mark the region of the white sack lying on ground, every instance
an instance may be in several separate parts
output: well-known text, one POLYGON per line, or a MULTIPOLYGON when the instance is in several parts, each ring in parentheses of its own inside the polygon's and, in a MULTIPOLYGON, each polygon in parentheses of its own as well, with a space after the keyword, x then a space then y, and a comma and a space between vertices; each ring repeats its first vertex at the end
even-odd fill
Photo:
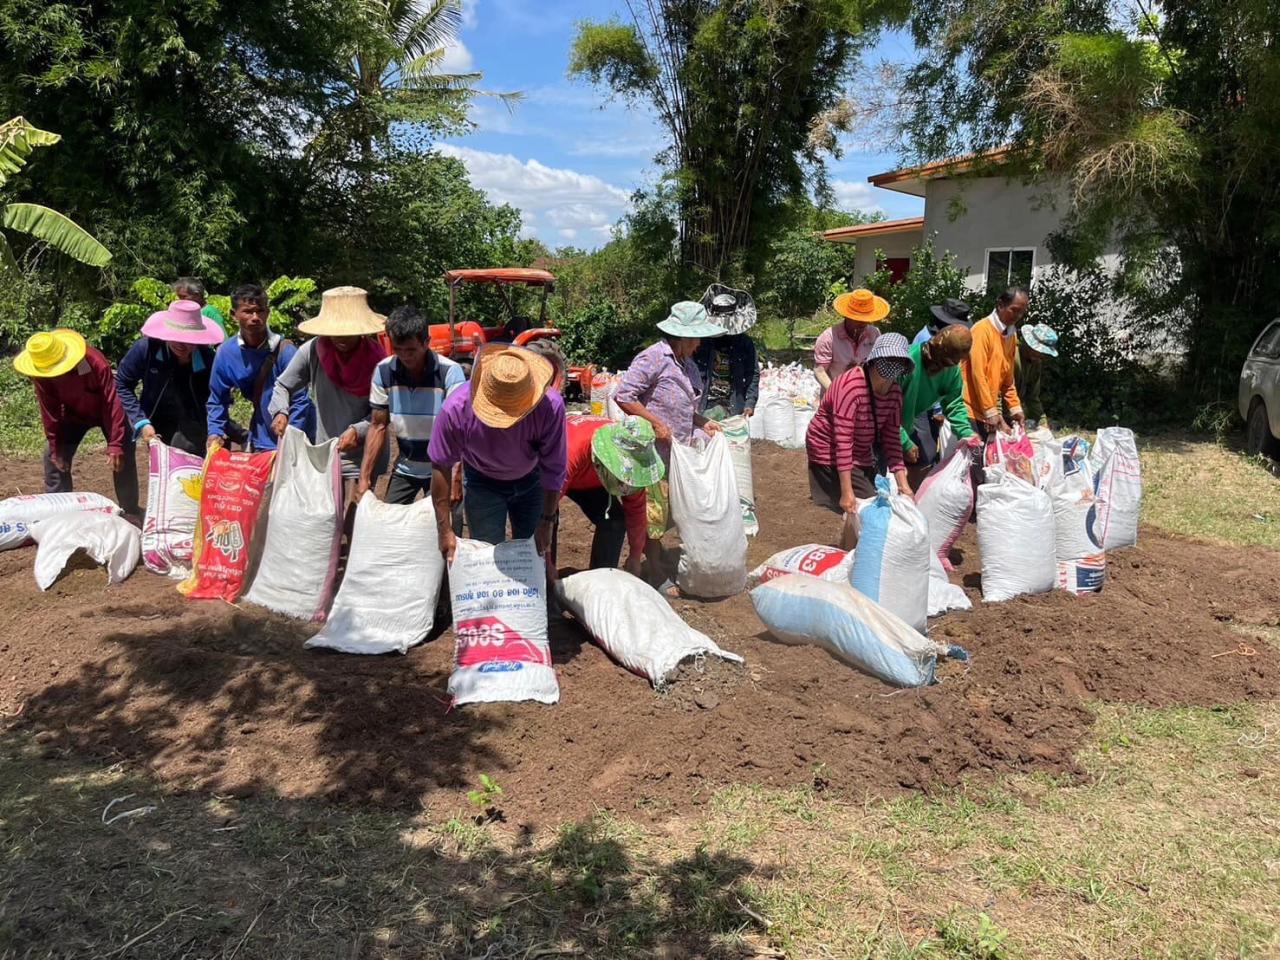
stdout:
POLYGON ((997 467, 987 467, 987 480, 977 490, 977 532, 981 557, 983 599, 989 602, 1005 601, 1019 595, 1049 592, 1056 584, 1056 566, 1053 507, 1048 493, 997 467))
POLYGON ((853 587, 921 632, 927 628, 929 600, 929 557, 932 552, 927 522, 910 497, 889 491, 897 487, 886 476, 876 478, 877 496, 858 508, 860 530, 850 581, 853 587))
POLYGON ((745 534, 749 537, 756 536, 760 531, 755 502, 751 456, 750 436, 746 419, 740 415, 724 420, 722 426, 729 446, 730 458, 733 466, 742 513, 745 534))
POLYGON ((747 543, 735 476, 726 438, 718 432, 711 440, 696 447, 673 443, 671 451, 670 498, 672 517, 679 531, 681 546, 677 583, 682 592, 692 596, 714 598, 738 595, 745 589, 747 543))
POLYGON ((1095 493, 1097 501, 1097 511, 1094 534, 1105 550, 1109 550, 1132 546, 1137 543, 1142 493, 1141 464, 1133 432, 1126 428, 1105 428, 1099 431, 1092 462, 1098 465, 1095 478, 1095 493))
POLYGON ((559 692, 547 638, 546 565, 531 538, 494 545, 460 538, 449 574, 455 637, 455 667, 447 686, 455 704, 532 700, 550 704, 558 702, 559 692))
MULTIPOLYGON (((920 686, 934 682, 937 656, 948 649, 939 647, 899 618, 846 584, 832 583, 798 573, 774 579, 753 589, 750 596, 757 613, 773 635, 785 643, 819 645, 839 660, 888 683, 906 687, 920 686)), ((949 648, 953 656, 968 657, 961 648, 949 648)))
POLYGON ((855 552, 818 544, 807 544, 777 552, 750 572, 748 576, 748 589, 753 588, 762 583, 788 574, 801 573, 833 582, 849 583, 855 552))
POLYGON ((0 551, 22 546, 32 541, 29 527, 40 521, 65 512, 93 512, 117 515, 122 512, 118 505, 104 496, 94 493, 67 492, 47 494, 21 495, 0 500, 0 551))
POLYGON ((278 450, 262 558, 253 581, 244 599, 288 616, 304 620, 323 621, 334 588, 341 534, 343 499, 341 464, 336 438, 319 445, 311 444, 303 432, 289 425, 278 450))
POLYGON ((189 576, 192 559, 194 530, 197 524, 202 483, 203 461, 201 457, 171 447, 156 439, 149 444, 149 468, 146 510, 142 533, 143 560, 147 568, 157 574, 183 579, 189 576))
POLYGON ((371 492, 366 492, 358 504, 345 574, 324 628, 304 644, 308 648, 327 648, 354 654, 404 653, 431 633, 444 570, 444 561, 440 552, 433 503, 429 495, 409 505, 381 503, 371 492))
POLYGON ((648 679, 655 688, 661 688, 679 664, 697 655, 707 655, 741 663, 742 657, 723 650, 708 637, 687 625, 671 608, 666 599, 644 582, 621 569, 597 569, 572 575, 559 581, 557 592, 562 603, 615 661, 630 671, 648 679))
POLYGON ((133 572, 141 557, 140 530, 115 514, 72 512, 62 513, 31 525, 31 535, 38 545, 34 568, 35 579, 40 590, 45 591, 54 583, 73 554, 81 549, 98 564, 107 566, 108 583, 120 583, 133 572))
POLYGON ((953 569, 949 559, 950 550, 965 528, 972 513, 974 494, 971 471, 971 447, 967 445, 953 446, 951 453, 936 466, 922 482, 916 496, 916 505, 927 521, 930 547, 939 560, 944 572, 953 569))

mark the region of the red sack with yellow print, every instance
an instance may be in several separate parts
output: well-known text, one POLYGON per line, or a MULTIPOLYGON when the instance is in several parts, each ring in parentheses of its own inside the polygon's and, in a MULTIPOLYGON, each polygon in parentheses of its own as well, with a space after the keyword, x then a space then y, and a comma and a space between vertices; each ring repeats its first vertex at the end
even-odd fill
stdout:
POLYGON ((253 535, 268 486, 275 454, 274 450, 257 453, 231 452, 220 447, 205 460, 198 520, 194 540, 192 575, 177 587, 187 598, 236 600, 244 585, 253 535))

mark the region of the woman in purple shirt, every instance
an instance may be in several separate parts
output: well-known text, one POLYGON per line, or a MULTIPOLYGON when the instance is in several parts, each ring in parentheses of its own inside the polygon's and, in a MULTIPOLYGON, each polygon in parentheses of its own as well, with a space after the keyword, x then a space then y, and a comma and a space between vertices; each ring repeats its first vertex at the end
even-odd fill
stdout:
MULTIPOLYGON (((697 302, 684 301, 674 304, 669 316, 657 326, 665 337, 638 354, 623 377, 615 396, 615 402, 624 413, 640 417, 652 423, 660 456, 669 469, 671 442, 691 443, 696 427, 712 434, 722 429, 718 422, 709 420, 697 411, 703 383, 693 358, 702 339, 723 335, 724 329, 709 320, 705 308, 697 302)), ((668 480, 664 480, 648 490, 648 540, 646 554, 650 578, 657 580, 661 557, 660 541, 669 525, 668 480)))

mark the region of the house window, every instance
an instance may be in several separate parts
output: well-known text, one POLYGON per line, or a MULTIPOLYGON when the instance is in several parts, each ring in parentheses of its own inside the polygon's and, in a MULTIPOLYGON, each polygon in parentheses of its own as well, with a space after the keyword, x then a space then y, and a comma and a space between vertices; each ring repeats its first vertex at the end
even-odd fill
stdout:
POLYGON ((987 249, 986 254, 986 292, 991 296, 997 295, 1010 286, 1015 285, 1030 286, 1034 263, 1034 248, 1006 248, 1004 249, 987 249))
POLYGON ((910 263, 910 257, 889 257, 876 260, 876 271, 888 271, 890 275, 890 282, 895 285, 904 279, 909 269, 910 263))

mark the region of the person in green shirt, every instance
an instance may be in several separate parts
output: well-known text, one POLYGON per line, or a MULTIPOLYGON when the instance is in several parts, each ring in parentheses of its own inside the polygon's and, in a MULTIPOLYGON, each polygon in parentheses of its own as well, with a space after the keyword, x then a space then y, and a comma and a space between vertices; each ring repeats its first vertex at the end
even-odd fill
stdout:
POLYGON ((962 324, 950 324, 926 340, 911 346, 908 351, 914 363, 913 370, 901 383, 903 397, 901 439, 904 455, 913 489, 937 459, 938 453, 928 423, 928 412, 936 405, 940 405, 957 439, 965 439, 973 434, 963 396, 963 386, 959 364, 968 356, 972 343, 972 335, 968 327, 962 324))
POLYGON ((202 281, 193 277, 180 277, 173 283, 172 288, 175 298, 179 300, 188 300, 198 303, 201 308, 201 315, 214 321, 222 330, 225 336, 227 331, 225 318, 217 308, 206 303, 206 289, 202 281))
POLYGON ((1041 388, 1045 357, 1057 357, 1058 334, 1050 327, 1044 324, 1021 327, 1021 341, 1015 357, 1015 384, 1028 423, 1047 427, 1049 423, 1041 397, 1041 388))

